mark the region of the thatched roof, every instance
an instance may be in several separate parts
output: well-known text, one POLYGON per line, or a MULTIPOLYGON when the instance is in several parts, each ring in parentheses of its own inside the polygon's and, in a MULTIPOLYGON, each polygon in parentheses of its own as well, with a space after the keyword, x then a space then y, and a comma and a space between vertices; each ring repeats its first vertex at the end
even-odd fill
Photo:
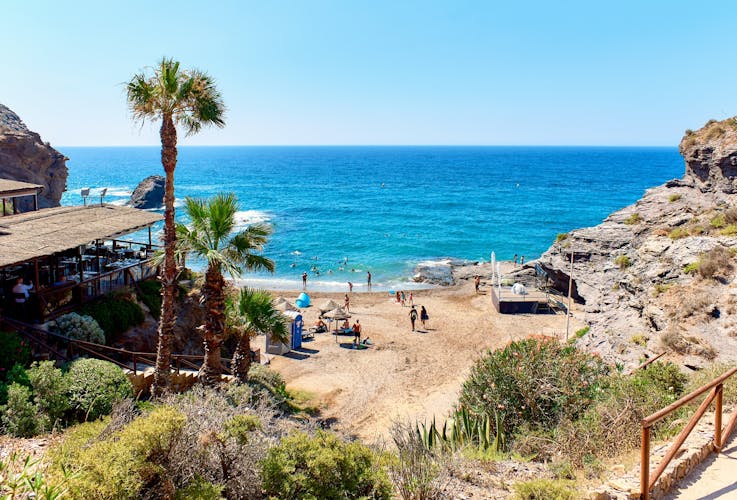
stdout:
POLYGON ((85 207, 78 206, 49 208, 0 218, 0 267, 27 261, 78 247, 96 240, 113 239, 149 226, 163 218, 160 214, 127 207, 106 205, 92 205, 85 207))
POLYGON ((38 191, 43 189, 42 185, 33 184, 24 182, 7 179, 0 179, 0 198, 6 198, 36 194, 38 191))

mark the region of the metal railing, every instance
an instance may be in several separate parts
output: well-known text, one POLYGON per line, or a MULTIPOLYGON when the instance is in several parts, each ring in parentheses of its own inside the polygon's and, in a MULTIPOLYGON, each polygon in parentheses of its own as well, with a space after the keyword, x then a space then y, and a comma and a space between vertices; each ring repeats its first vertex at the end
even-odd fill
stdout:
POLYGON ((641 455, 640 498, 646 500, 650 499, 650 492, 658 480, 689 435, 711 404, 715 401, 714 433, 713 448, 718 453, 722 448, 737 423, 737 409, 733 412, 728 424, 723 429, 722 425, 723 409, 723 392, 724 382, 737 373, 737 366, 708 383, 661 410, 643 419, 641 423, 641 455), (701 395, 710 392, 673 443, 652 475, 650 473, 650 452, 651 430, 655 424, 701 395))

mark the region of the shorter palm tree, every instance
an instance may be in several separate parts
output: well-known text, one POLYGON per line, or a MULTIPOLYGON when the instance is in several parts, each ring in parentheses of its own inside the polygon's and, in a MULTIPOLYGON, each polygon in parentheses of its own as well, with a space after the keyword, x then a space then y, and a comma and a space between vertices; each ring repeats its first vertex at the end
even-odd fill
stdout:
POLYGON ((228 332, 236 337, 237 342, 232 361, 233 375, 242 382, 247 381, 251 361, 250 350, 250 339, 259 334, 265 334, 270 336, 274 339, 284 343, 288 342, 289 332, 287 326, 289 319, 285 316, 274 306, 271 295, 266 291, 247 288, 243 288, 235 300, 227 301, 228 332))
POLYGON ((185 211, 192 221, 188 227, 182 224, 177 225, 177 252, 182 256, 188 253, 204 259, 207 263, 203 293, 205 311, 204 340, 204 361, 199 374, 200 380, 207 385, 213 385, 219 381, 222 372, 221 361, 221 349, 225 332, 225 283, 223 271, 234 277, 239 277, 243 269, 250 270, 260 269, 274 272, 274 263, 270 259, 252 252, 262 250, 271 232, 271 227, 263 224, 255 224, 238 231, 235 216, 238 210, 238 203, 234 193, 218 194, 207 201, 188 197, 185 201, 185 211))

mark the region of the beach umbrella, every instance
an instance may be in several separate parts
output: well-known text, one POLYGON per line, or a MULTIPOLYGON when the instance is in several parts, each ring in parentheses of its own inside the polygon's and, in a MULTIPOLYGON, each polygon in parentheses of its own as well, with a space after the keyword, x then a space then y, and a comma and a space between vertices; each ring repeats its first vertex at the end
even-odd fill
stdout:
POLYGON ((318 309, 324 314, 325 313, 333 310, 340 307, 340 304, 339 304, 333 300, 327 300, 320 305, 318 309))
POLYGON ((324 314, 323 316, 330 319, 335 320, 336 330, 337 330, 338 321, 348 319, 352 316, 340 307, 338 307, 324 314))
POLYGON ((273 304, 276 305, 287 301, 287 299, 281 296, 272 301, 273 304))
POLYGON ((299 310, 295 305, 288 301, 289 300, 284 299, 283 301, 276 303, 275 304, 275 308, 283 312, 290 311, 297 311, 299 310))

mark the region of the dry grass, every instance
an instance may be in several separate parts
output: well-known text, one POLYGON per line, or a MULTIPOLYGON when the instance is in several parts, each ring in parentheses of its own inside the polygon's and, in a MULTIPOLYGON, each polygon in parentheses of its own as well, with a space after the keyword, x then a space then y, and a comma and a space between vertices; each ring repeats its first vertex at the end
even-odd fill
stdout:
POLYGON ((700 257, 698 270, 699 276, 705 279, 710 279, 730 270, 732 267, 732 255, 729 249, 723 246, 717 246, 700 257))

